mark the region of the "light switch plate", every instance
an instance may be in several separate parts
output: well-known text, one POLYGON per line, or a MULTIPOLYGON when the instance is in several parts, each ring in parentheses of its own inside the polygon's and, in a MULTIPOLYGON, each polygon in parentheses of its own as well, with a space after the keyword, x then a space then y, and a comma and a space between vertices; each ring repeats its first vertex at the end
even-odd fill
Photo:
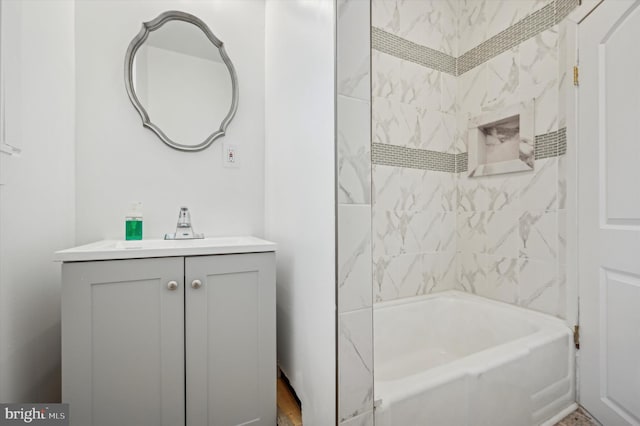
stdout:
POLYGON ((234 144, 223 143, 223 163, 224 167, 231 168, 240 168, 240 163, 238 146, 234 144))

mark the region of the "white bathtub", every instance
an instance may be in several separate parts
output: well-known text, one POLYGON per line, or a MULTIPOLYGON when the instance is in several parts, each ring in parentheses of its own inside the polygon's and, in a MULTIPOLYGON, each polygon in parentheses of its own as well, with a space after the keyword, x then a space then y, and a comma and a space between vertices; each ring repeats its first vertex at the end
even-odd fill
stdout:
POLYGON ((551 424, 575 408, 574 349, 572 332, 563 321, 540 313, 464 293, 452 291, 432 295, 376 304, 374 308, 374 362, 375 426, 526 426, 551 424))

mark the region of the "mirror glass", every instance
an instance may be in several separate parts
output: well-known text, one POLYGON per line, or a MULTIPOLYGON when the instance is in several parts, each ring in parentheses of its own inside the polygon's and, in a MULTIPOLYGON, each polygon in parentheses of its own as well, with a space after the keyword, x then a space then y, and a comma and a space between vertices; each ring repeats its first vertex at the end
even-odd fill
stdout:
POLYGON ((202 28, 180 19, 166 19, 155 28, 151 28, 162 16, 153 21, 145 24, 141 33, 149 32, 135 52, 129 67, 131 73, 127 77, 139 106, 131 95, 132 101, 142 116, 145 125, 155 132, 164 142, 177 149, 188 150, 197 150, 205 148, 217 137, 223 135, 226 125, 235 112, 234 91, 235 72, 220 42, 213 36, 220 48, 215 45, 202 28))

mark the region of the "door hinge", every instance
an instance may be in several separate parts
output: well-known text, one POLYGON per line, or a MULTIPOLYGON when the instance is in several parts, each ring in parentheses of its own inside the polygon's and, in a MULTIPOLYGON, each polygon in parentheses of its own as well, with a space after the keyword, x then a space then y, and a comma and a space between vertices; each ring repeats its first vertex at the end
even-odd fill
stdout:
POLYGON ((580 327, 579 325, 575 325, 574 327, 573 336, 574 340, 575 348, 579 350, 580 348, 580 327))
POLYGON ((573 80, 574 86, 579 86, 579 68, 578 66, 574 66, 573 69, 573 80))

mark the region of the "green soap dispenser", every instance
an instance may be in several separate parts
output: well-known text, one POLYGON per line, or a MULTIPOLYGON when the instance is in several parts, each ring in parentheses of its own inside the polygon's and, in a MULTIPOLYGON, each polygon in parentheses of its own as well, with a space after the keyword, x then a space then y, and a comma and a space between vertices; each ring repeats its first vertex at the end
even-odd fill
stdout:
POLYGON ((137 202, 131 204, 129 212, 125 219, 125 240, 142 240, 143 230, 142 202, 137 202))

